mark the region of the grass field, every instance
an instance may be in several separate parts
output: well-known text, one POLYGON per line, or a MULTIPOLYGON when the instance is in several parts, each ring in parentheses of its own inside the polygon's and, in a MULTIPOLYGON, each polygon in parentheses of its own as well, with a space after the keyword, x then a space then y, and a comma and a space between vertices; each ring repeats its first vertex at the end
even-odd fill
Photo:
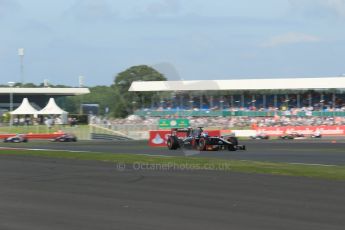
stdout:
POLYGON ((51 133, 61 130, 62 126, 55 126, 50 129, 46 128, 48 127, 44 125, 37 125, 33 126, 8 126, 0 127, 0 133, 5 134, 12 133, 51 133))
POLYGON ((90 129, 88 125, 80 125, 73 127, 67 126, 69 125, 56 125, 49 129, 46 125, 35 125, 31 126, 6 126, 0 127, 0 134, 12 134, 21 133, 25 134, 32 133, 52 133, 56 132, 61 131, 69 133, 74 133, 78 138, 79 139, 89 139, 90 135, 90 129))
POLYGON ((51 128, 50 129, 45 125, 34 125, 30 126, 11 126, 13 127, 7 126, 0 126, 0 134, 13 134, 20 133, 24 134, 33 133, 33 134, 38 133, 52 133, 56 132, 61 131, 68 133, 72 133, 76 135, 79 140, 89 140, 90 138, 90 134, 91 132, 95 133, 106 134, 113 134, 115 133, 110 130, 109 130, 102 128, 86 125, 80 125, 72 127, 68 125, 55 125, 51 128))
POLYGON ((345 180, 345 166, 334 166, 308 165, 285 163, 277 163, 252 161, 230 160, 213 159, 189 157, 167 157, 142 155, 101 153, 87 152, 50 151, 17 150, 5 149, 0 149, 0 155, 10 155, 29 156, 55 158, 59 158, 96 161, 109 162, 113 163, 122 167, 133 166, 131 168, 157 170, 215 170, 250 173, 268 174, 290 176, 299 176, 316 178, 334 180, 345 180))

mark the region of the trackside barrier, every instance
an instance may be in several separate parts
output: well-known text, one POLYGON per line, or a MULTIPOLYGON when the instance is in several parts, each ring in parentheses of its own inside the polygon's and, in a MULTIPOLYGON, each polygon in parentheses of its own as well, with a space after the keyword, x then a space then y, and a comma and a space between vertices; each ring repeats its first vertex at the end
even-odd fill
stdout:
POLYGON ((338 136, 345 135, 345 126, 344 125, 340 126, 291 126, 271 127, 260 127, 255 130, 260 133, 261 132, 268 134, 266 135, 277 136, 282 135, 286 133, 297 132, 306 135, 312 135, 314 132, 319 131, 322 135, 326 135, 333 136, 331 135, 338 136))
MULTIPOLYGON (((52 139, 62 135, 64 133, 54 133, 52 134, 24 134, 26 135, 28 139, 52 139)), ((3 139, 13 136, 17 135, 15 134, 0 134, 0 139, 3 139)))
POLYGON ((248 137, 256 135, 257 131, 256 133, 256 130, 232 130, 232 133, 234 133, 236 137, 248 137))

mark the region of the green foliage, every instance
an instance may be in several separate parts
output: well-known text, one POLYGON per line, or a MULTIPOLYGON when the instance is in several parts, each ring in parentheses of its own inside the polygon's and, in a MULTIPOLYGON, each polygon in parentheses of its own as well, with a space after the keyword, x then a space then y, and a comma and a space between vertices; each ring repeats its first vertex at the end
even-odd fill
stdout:
POLYGON ((77 121, 77 125, 87 125, 88 123, 88 115, 86 114, 69 114, 68 117, 71 118, 75 118, 77 121))
POLYGON ((73 96, 62 98, 57 99, 57 103, 67 111, 71 113, 77 114, 80 113, 80 108, 81 104, 90 103, 95 104, 99 104, 100 112, 101 115, 104 115, 105 111, 105 108, 108 107, 110 111, 115 108, 114 101, 115 101, 115 97, 116 95, 113 87, 103 86, 96 86, 90 88, 90 94, 77 96, 73 96))
POLYGON ((109 114, 106 115, 117 117, 124 117, 130 114, 141 105, 146 106, 150 105, 152 96, 156 96, 156 92, 128 92, 129 87, 133 81, 152 81, 154 80, 159 81, 166 80, 165 77, 154 69, 145 65, 138 66, 134 66, 120 73, 115 77, 114 84, 110 86, 98 86, 90 88, 90 94, 63 98, 58 99, 58 103, 67 111, 71 113, 80 113, 80 104, 86 103, 99 104, 100 108, 100 115, 105 115, 105 109, 109 107, 109 114))
POLYGON ((121 92, 127 92, 130 86, 133 81, 165 81, 166 79, 163 75, 154 69, 148 66, 144 65, 140 65, 138 66, 134 66, 120 73, 115 77, 115 81, 114 82, 115 84, 121 92))
POLYGON ((10 120, 10 116, 11 116, 9 112, 5 112, 7 113, 2 113, 0 117, 0 121, 6 123, 8 123, 10 120))
POLYGON ((151 98, 156 95, 156 92, 129 92, 128 90, 130 86, 133 81, 163 81, 167 80, 163 75, 154 69, 148 66, 144 65, 134 66, 118 74, 115 79, 113 87, 115 91, 116 97, 116 103, 112 115, 116 117, 123 117, 129 114, 132 114, 134 110, 138 108, 139 105, 144 107, 148 106, 151 102, 151 98))

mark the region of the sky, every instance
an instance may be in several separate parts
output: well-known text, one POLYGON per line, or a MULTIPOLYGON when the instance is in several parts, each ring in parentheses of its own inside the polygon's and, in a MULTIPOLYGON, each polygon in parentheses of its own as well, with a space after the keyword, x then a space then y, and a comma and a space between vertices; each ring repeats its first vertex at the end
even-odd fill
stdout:
POLYGON ((132 66, 145 64, 154 67, 172 80, 229 79, 258 78, 342 76, 345 72, 345 0, 220 0, 214 1, 204 0, 0 0, 0 84, 6 84, 10 81, 21 82, 21 64, 17 49, 24 48, 23 67, 24 82, 41 83, 46 79, 52 84, 62 84, 77 87, 79 76, 83 76, 85 86, 110 85, 117 74, 132 66))

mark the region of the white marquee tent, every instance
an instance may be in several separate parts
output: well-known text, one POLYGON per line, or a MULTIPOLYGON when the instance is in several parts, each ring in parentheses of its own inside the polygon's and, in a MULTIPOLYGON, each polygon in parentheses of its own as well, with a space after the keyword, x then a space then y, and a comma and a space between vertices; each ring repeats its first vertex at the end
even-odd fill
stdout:
POLYGON ((55 98, 50 98, 48 104, 41 110, 37 112, 40 115, 60 115, 67 114, 69 113, 65 111, 60 108, 56 103, 54 99, 55 98))
POLYGON ((20 106, 15 110, 10 113, 12 115, 35 115, 39 112, 34 108, 32 107, 28 100, 28 98, 23 98, 23 100, 20 106))

